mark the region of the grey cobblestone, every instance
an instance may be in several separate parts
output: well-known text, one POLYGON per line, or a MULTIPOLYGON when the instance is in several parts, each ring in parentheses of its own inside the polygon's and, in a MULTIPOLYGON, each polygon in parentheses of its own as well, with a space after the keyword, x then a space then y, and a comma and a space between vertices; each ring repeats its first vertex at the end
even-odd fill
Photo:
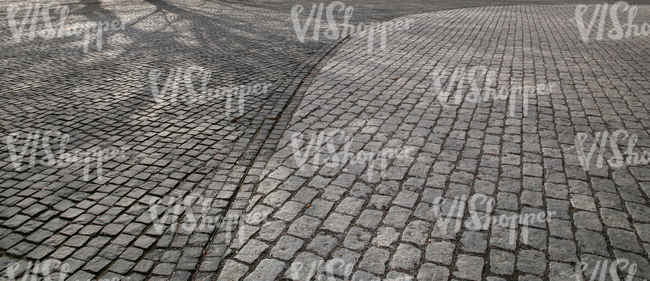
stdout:
POLYGON ((494 250, 490 250, 490 271, 496 274, 503 275, 512 275, 515 265, 515 258, 514 254, 504 251, 494 250))
POLYGON ((323 235, 319 235, 313 239, 311 243, 307 247, 307 249, 312 250, 322 256, 326 256, 336 247, 338 243, 335 237, 323 235))
POLYGON ((391 254, 386 250, 375 247, 371 247, 366 253, 361 261, 359 265, 359 269, 363 270, 380 275, 384 274, 385 270, 385 265, 388 260, 391 254))
POLYGON ((257 259, 261 253, 269 247, 268 245, 260 241, 256 240, 250 240, 239 252, 235 258, 246 263, 250 263, 257 259))
POLYGON ((421 258, 422 251, 414 247, 407 244, 400 244, 397 249, 390 262, 390 267, 394 269, 410 270, 415 269, 421 258))
POLYGON ((323 224, 323 228, 325 229, 332 230, 330 231, 341 233, 345 231, 351 222, 353 218, 352 216, 344 215, 339 213, 333 212, 334 213, 330 214, 323 224))
POLYGON ((294 237, 288 236, 283 236, 277 243, 275 247, 271 251, 271 255, 276 258, 283 260, 287 260, 291 259, 298 249, 300 249, 304 242, 301 240, 294 237))
POLYGON ((453 275, 459 278, 467 279, 472 280, 481 280, 483 265, 484 267, 484 262, 482 258, 474 256, 460 254, 458 258, 456 265, 458 271, 453 272, 453 275))
POLYGON ((309 238, 315 231, 318 226, 319 226, 321 221, 315 218, 307 216, 302 216, 294 221, 289 228, 288 233, 300 237, 305 238, 309 238))

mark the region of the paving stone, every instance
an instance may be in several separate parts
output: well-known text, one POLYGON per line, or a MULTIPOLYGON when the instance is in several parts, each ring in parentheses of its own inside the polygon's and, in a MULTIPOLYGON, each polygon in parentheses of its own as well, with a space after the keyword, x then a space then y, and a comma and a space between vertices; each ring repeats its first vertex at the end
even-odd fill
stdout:
POLYGON ((343 245, 347 248, 353 250, 362 250, 369 241, 370 243, 371 233, 361 228, 357 227, 352 227, 347 233, 343 245))
POLYGON ((413 280, 414 278, 415 277, 401 272, 394 271, 390 271, 386 276, 386 279, 391 280, 413 280))
POLYGON ((344 215, 333 211, 325 221, 323 224, 322 228, 330 230, 334 232, 343 233, 347 228, 351 222, 353 218, 352 216, 344 215))
POLYGON ((353 267, 348 265, 354 265, 358 264, 361 255, 357 253, 344 248, 336 251, 332 253, 333 261, 337 259, 342 260, 342 263, 346 266, 339 266, 333 268, 333 273, 334 275, 346 278, 350 276, 351 272, 351 267, 353 267))
POLYGON ((484 234, 475 232, 468 232, 463 233, 461 240, 462 245, 462 249, 468 252, 479 253, 485 253, 487 246, 487 241, 484 234))
POLYGON ((361 208, 365 201, 355 198, 348 197, 343 200, 338 206, 336 210, 336 212, 337 212, 353 216, 358 214, 361 209, 361 208))
MULTIPOLYGON (((125 274, 131 270, 136 264, 133 262, 122 259, 118 259, 109 269, 110 271, 115 272, 119 274, 125 274)), ((173 266, 172 266, 168 264, 159 264, 159 266, 161 265, 165 265, 164 267, 160 268, 158 266, 154 268, 154 272, 167 273, 166 275, 169 275, 168 271, 167 271, 170 267, 173 271, 173 266)))
POLYGON ((570 200, 573 207, 575 208, 584 210, 592 212, 596 212, 597 210, 595 203, 592 197, 587 195, 572 195, 570 200))
POLYGON ((291 196, 291 193, 281 190, 280 191, 276 191, 271 193, 266 196, 263 202, 268 205, 270 206, 277 207, 281 206, 285 201, 287 198, 291 196))
POLYGON ((390 227, 379 227, 377 236, 373 239, 372 243, 378 246, 389 247, 397 240, 400 234, 400 233, 395 230, 394 228, 390 227))
POLYGON ((542 201, 543 196, 541 192, 536 192, 525 190, 523 192, 522 190, 521 200, 521 204, 525 205, 529 205, 535 207, 542 207, 543 205, 543 199, 542 201))
POLYGON ((235 257, 235 258, 239 260, 250 264, 258 258, 261 253, 269 247, 266 243, 253 239, 248 242, 239 252, 235 257))
POLYGON ((384 274, 385 270, 385 265, 388 260, 391 254, 386 250, 375 247, 371 247, 365 254, 359 265, 359 269, 363 270, 380 275, 384 274))
POLYGON ((333 207, 334 203, 329 201, 319 199, 315 199, 307 209, 305 213, 307 215, 315 217, 322 219, 324 219, 333 207))
POLYGON ((170 263, 159 263, 159 264, 155 266, 152 272, 153 274, 162 275, 171 275, 174 270, 176 267, 174 264, 170 263))
POLYGON ((415 268, 420 261, 422 251, 414 247, 407 244, 400 244, 397 249, 389 264, 390 267, 394 269, 411 270, 415 268))
POLYGON ((306 278, 309 278, 314 275, 314 269, 316 269, 324 264, 324 259, 320 257, 310 253, 306 252, 300 252, 294 260, 294 261, 290 266, 285 272, 284 278, 303 280, 306 278))
POLYGON ((302 247, 304 241, 294 237, 288 236, 282 236, 278 241, 275 247, 271 248, 271 256, 283 260, 288 260, 292 258, 298 249, 302 247))
POLYGON ((362 199, 366 199, 371 192, 373 190, 366 185, 362 183, 357 183, 348 191, 350 195, 362 199))
POLYGON ((544 253, 538 251, 530 250, 520 250, 517 256, 517 269, 523 272, 534 274, 540 276, 544 274, 546 270, 547 261, 544 253))
POLYGON ((482 258, 474 256, 460 254, 456 262, 456 266, 459 270, 453 272, 453 275, 459 278, 467 279, 472 280, 481 280, 482 272, 484 261, 482 258))
POLYGON ((375 210, 364 210, 356 221, 356 224, 371 229, 376 229, 381 221, 382 215, 383 217, 383 212, 375 210))
MULTIPOLYGON (((306 204, 310 202, 318 193, 319 192, 315 189, 306 187, 303 187, 303 188, 299 190, 293 198, 293 201, 295 201, 306 204)), ((334 200, 332 201, 337 201, 335 200, 334 200)))
POLYGON ((351 280, 356 281, 374 281, 381 280, 381 278, 369 273, 362 271, 358 271, 354 273, 351 280))
POLYGON ((27 256, 29 258, 33 259, 40 260, 44 259, 47 255, 55 250, 55 248, 45 245, 40 245, 30 252, 27 256))
POLYGON ((288 222, 294 220, 294 219, 303 208, 306 205, 293 201, 291 201, 284 204, 281 209, 274 214, 273 217, 288 222))
POLYGON ((547 195, 548 196, 554 198, 563 199, 567 199, 568 192, 568 188, 565 186, 551 183, 547 183, 544 185, 544 189, 547 195))
POLYGON ((337 239, 334 237, 326 235, 320 235, 315 237, 312 241, 307 247, 307 249, 312 250, 322 256, 327 256, 338 244, 337 239))
POLYGON ((563 240, 551 238, 549 240, 549 258, 552 260, 556 260, 570 262, 577 262, 576 248, 574 242, 567 240, 563 240))
POLYGON ((617 194, 605 192, 598 192, 595 194, 599 204, 602 207, 615 209, 620 210, 622 210, 623 206, 622 208, 621 200, 617 194))
POLYGON ((641 222, 646 222, 646 223, 650 222, 650 209, 648 206, 627 202, 626 205, 627 210, 634 220, 641 222))
POLYGON ((429 223, 422 221, 413 221, 406 227, 402 234, 402 240, 405 241, 414 243, 420 245, 425 245, 428 237, 430 225, 429 223))
POLYGON ((599 219, 597 214, 595 213, 579 211, 579 212, 574 213, 574 219, 576 227, 596 231, 602 231, 602 226, 599 219))
POLYGON ((418 194, 414 192, 408 191, 404 190, 406 191, 401 191, 393 201, 392 204, 398 205, 407 208, 413 208, 418 198, 418 194))
POLYGON ((612 246, 616 248, 631 252, 635 252, 643 255, 643 250, 640 246, 637 241, 636 235, 632 232, 613 228, 609 228, 607 231, 607 235, 612 246))
POLYGON ((243 277, 246 272, 248 271, 249 267, 243 264, 235 262, 231 260, 228 260, 224 265, 224 269, 219 276, 218 280, 222 281, 227 280, 239 280, 239 278, 243 277))
POLYGON ((258 233, 257 239, 268 241, 273 241, 283 232, 286 227, 286 223, 281 221, 267 221, 261 228, 258 233))
POLYGON ((346 189, 340 187, 334 186, 330 186, 325 189, 325 190, 322 195, 322 198, 326 200, 333 201, 338 201, 340 200, 342 195, 345 193, 346 189))
POLYGON ((575 238, 578 243, 578 249, 583 252, 595 254, 603 256, 608 257, 609 255, 605 246, 607 244, 602 234, 591 231, 579 230, 575 232, 575 238))
POLYGON ((396 206, 390 208, 383 221, 385 225, 397 228, 403 228, 406 224, 411 213, 412 212, 407 209, 396 206))
POLYGON ((565 263, 550 262, 549 265, 549 280, 565 280, 568 278, 576 278, 575 273, 575 268, 573 265, 565 263))
POLYGON ((571 223, 568 221, 557 219, 552 219, 552 220, 548 222, 550 235, 554 236, 559 237, 567 239, 573 239, 573 232, 571 223))
POLYGON ((272 259, 263 259, 254 271, 243 280, 274 280, 281 273, 284 268, 285 264, 280 261, 272 259))
POLYGON ((154 261, 148 260, 141 260, 133 269, 134 271, 139 272, 145 273, 149 272, 155 263, 154 261))
POLYGON ((419 280, 425 280, 429 281, 440 280, 448 280, 449 274, 449 269, 445 267, 429 263, 425 263, 427 264, 422 265, 418 273, 417 278, 419 280))
POLYGON ((426 250, 426 256, 425 254, 427 260, 448 265, 450 265, 452 260, 454 250, 456 246, 452 243, 447 241, 442 241, 436 242, 434 241, 429 244, 426 250))
POLYGON ((601 208, 600 211, 601 218, 606 226, 627 229, 631 229, 630 225, 628 221, 628 215, 623 212, 618 211, 613 209, 601 208))
POLYGON ((518 202, 519 201, 516 194, 512 193, 500 192, 497 193, 497 198, 496 202, 497 208, 499 208, 509 210, 517 210, 519 209, 518 202))
POLYGON ((648 242, 650 241, 650 224, 647 224, 635 223, 634 226, 635 229, 641 240, 641 241, 648 242))
POLYGON ((389 196, 376 195, 372 195, 371 198, 369 205, 377 209, 382 210, 386 208, 390 203, 391 199, 389 196))
POLYGON ((497 274, 504 275, 512 275, 514 270, 515 264, 515 258, 514 254, 505 251, 495 250, 490 250, 490 271, 497 274))
POLYGON ((296 220, 291 224, 289 228, 288 233, 302 238, 310 238, 320 224, 320 220, 312 217, 306 216, 302 216, 296 220))
POLYGON ((74 258, 81 260, 89 260, 98 253, 99 253, 99 249, 98 248, 88 247, 83 247, 75 252, 73 255, 74 258))

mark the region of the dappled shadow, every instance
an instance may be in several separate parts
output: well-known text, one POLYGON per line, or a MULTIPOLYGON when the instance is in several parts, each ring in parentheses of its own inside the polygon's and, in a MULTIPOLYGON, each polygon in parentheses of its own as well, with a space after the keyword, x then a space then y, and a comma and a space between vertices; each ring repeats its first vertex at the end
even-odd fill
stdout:
MULTIPOLYGON (((6 86, 1 99, 12 99, 3 105, 17 107, 5 111, 18 113, 25 104, 44 109, 37 112, 38 118, 88 118, 87 113, 103 119, 129 119, 142 114, 154 105, 148 79, 149 72, 153 69, 161 69, 166 76, 168 69, 178 67, 185 68, 196 65, 213 71, 208 88, 260 82, 272 82, 279 81, 307 59, 309 54, 323 43, 299 44, 286 23, 287 14, 283 15, 261 8, 198 2, 172 4, 166 1, 148 1, 147 3, 104 7, 97 2, 70 6, 70 14, 66 20, 66 25, 78 22, 112 21, 118 19, 126 22, 124 31, 104 31, 102 51, 98 50, 96 42, 91 40, 88 53, 83 53, 83 35, 47 40, 37 37, 28 41, 28 32, 24 32, 21 43, 13 41, 6 21, 2 22, 4 32, 1 45, 10 51, 0 54, 5 66, 4 71, 11 74, 0 77, 2 84, 6 86), (55 107, 44 106, 59 97, 55 107)), ((203 105, 200 111, 204 114, 218 115, 224 104, 203 105)), ((192 109, 197 106, 172 106, 158 109, 164 113, 173 113, 178 110, 192 109)), ((58 13, 52 12, 53 22, 58 23, 58 13)), ((38 31, 42 28, 42 20, 39 21, 38 31)), ((18 123, 12 122, 15 127, 21 127, 18 123)), ((9 131, 17 128, 7 127, 9 131)))

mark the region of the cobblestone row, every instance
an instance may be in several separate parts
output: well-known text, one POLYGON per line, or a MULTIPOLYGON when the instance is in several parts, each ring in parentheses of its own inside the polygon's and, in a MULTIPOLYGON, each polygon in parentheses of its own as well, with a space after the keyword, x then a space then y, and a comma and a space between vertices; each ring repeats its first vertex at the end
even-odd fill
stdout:
MULTIPOLYGON (((624 129, 638 136, 636 150, 646 151, 650 145, 648 130, 648 58, 646 50, 650 44, 647 37, 582 41, 574 20, 576 5, 539 6, 528 5, 450 10, 403 17, 413 21, 409 30, 388 32, 386 50, 368 53, 365 38, 352 38, 326 64, 311 83, 271 159, 265 163, 258 187, 242 196, 251 198, 224 260, 218 280, 324 279, 329 276, 348 280, 532 280, 573 280, 578 262, 590 264, 584 278, 609 278, 609 264, 624 260, 637 265, 634 280, 650 279, 650 236, 648 165, 626 165, 620 168, 598 167, 592 158, 592 167, 585 172, 577 154, 577 135, 624 129), (529 95, 527 108, 514 96, 475 101, 464 98, 458 105, 440 95, 436 88, 436 70, 445 69, 449 78, 455 69, 479 66, 496 70, 496 89, 554 84, 556 89, 529 95), (389 150, 402 152, 400 157, 367 160, 369 154, 389 150), (472 225, 475 213, 496 219, 484 227, 472 225), (498 222, 514 214, 514 225, 498 222), (342 160, 345 155, 358 160, 354 163, 342 160)), ((636 22, 650 22, 650 6, 639 6, 636 22)), ((459 86, 443 78, 442 88, 454 94, 459 86)), ((583 145, 588 149, 593 139, 583 145)))

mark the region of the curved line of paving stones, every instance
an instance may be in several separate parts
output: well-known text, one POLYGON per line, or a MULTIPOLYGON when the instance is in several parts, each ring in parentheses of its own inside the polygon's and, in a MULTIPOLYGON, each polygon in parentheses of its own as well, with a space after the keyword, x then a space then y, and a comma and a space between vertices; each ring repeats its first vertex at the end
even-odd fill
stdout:
MULTIPOLYGON (((650 248, 649 167, 643 166, 583 170, 574 151, 576 134, 625 129, 638 135, 640 149, 649 148, 648 122, 650 99, 647 72, 650 62, 647 51, 650 41, 644 37, 615 41, 609 40, 582 42, 573 21, 575 5, 545 6, 527 5, 508 7, 487 7, 445 11, 405 17, 415 20, 410 30, 389 32, 387 50, 365 53, 365 39, 351 39, 330 59, 310 85, 271 159, 265 163, 259 186, 242 196, 251 198, 236 236, 231 242, 218 280, 273 280, 283 278, 301 280, 309 276, 310 266, 341 258, 353 271, 334 270, 335 277, 356 280, 392 279, 407 276, 424 280, 566 280, 578 261, 626 259, 638 265, 637 280, 650 278, 648 259, 650 248), (431 75, 435 66, 447 69, 484 65, 498 70, 498 83, 506 86, 557 83, 561 89, 544 96, 531 96, 526 117, 520 107, 509 117, 507 101, 502 100, 442 106, 433 91, 431 75), (509 243, 507 230, 495 226, 486 231, 472 231, 463 226, 456 234, 438 230, 430 213, 439 195, 446 199, 483 194, 496 200, 493 215, 555 212, 550 221, 531 225, 526 243, 518 226, 516 244, 509 243), (392 161, 382 178, 366 176, 368 164, 327 165, 297 165, 291 138, 296 132, 305 135, 303 146, 321 132, 340 130, 354 137, 350 150, 354 154, 361 151, 376 152, 383 148, 412 148, 408 158, 392 161), (297 263, 307 266, 297 271, 290 269, 297 263)), ((650 7, 639 6, 638 23, 650 21, 650 7)), ((446 216, 453 221, 464 222, 470 217, 467 209, 461 216, 446 216)), ((451 207, 442 204, 443 215, 451 207)), ((334 143, 338 152, 344 143, 334 143)), ((315 270, 312 276, 326 273, 315 270)))
MULTIPOLYGON (((319 61, 316 63, 308 63, 313 66, 307 69, 301 70, 301 74, 295 73, 293 76, 297 77, 292 84, 297 85, 293 92, 287 90, 284 99, 289 101, 278 105, 284 104, 284 108, 281 109, 273 120, 277 120, 270 129, 266 139, 261 143, 265 144, 256 151, 248 151, 256 157, 253 162, 255 164, 248 168, 244 175, 248 177, 250 170, 256 170, 250 175, 257 176, 263 166, 259 164, 268 161, 271 155, 270 153, 262 153, 273 151, 277 146, 279 140, 279 136, 286 130, 287 125, 305 93, 305 88, 301 88, 302 85, 309 85, 319 71, 325 61, 335 53, 338 48, 345 40, 327 45, 313 55, 308 62, 319 61)), ((228 245, 245 206, 247 206, 249 199, 247 195, 254 187, 249 184, 245 186, 242 181, 233 192, 237 195, 225 209, 228 210, 223 218, 239 218, 236 220, 223 220, 219 227, 214 233, 206 251, 200 263, 204 270, 195 272, 194 277, 198 280, 210 280, 215 277, 218 270, 224 266, 221 262, 223 256, 226 252, 228 245), (229 223, 234 226, 228 226, 229 223)))

